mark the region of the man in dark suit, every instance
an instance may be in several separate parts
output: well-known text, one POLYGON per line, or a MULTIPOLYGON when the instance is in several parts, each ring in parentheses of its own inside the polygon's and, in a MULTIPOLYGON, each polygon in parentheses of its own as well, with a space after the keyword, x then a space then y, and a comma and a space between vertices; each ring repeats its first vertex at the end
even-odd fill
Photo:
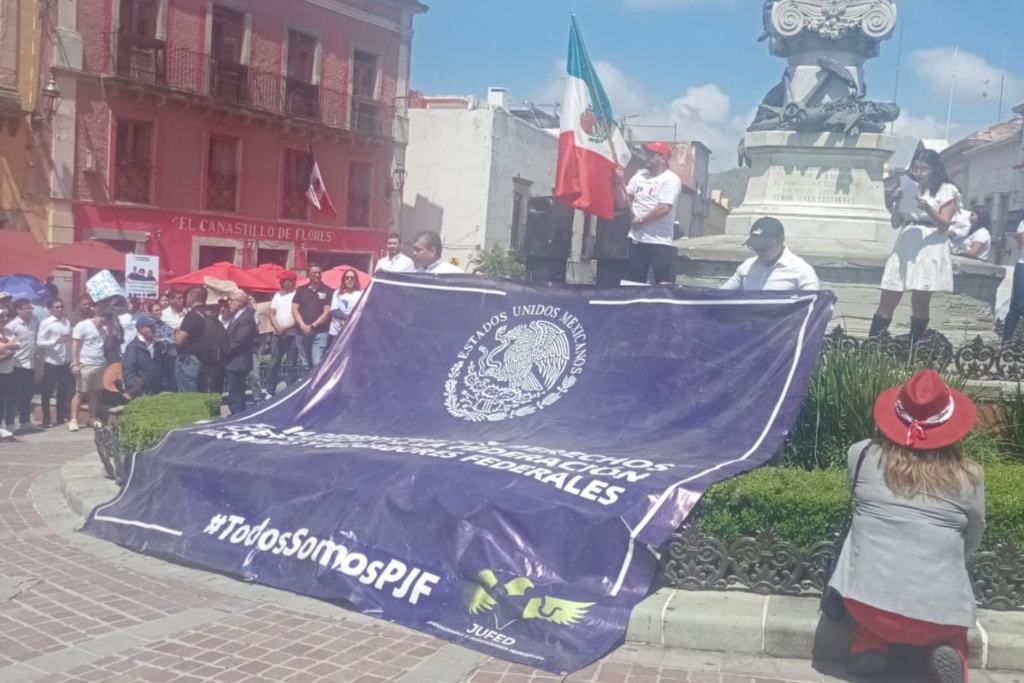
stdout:
POLYGON ((244 410, 246 406, 246 380, 253 367, 254 344, 258 335, 258 329, 254 314, 249 305, 249 297, 244 292, 236 291, 228 298, 228 307, 231 317, 227 326, 228 350, 225 369, 226 373, 226 385, 228 396, 228 403, 231 414, 235 414, 244 410))
POLYGON ((164 390, 163 383, 167 359, 165 350, 162 345, 156 343, 154 339, 156 320, 148 316, 143 315, 136 320, 137 335, 127 346, 122 358, 122 375, 125 392, 131 397, 157 394, 164 390))

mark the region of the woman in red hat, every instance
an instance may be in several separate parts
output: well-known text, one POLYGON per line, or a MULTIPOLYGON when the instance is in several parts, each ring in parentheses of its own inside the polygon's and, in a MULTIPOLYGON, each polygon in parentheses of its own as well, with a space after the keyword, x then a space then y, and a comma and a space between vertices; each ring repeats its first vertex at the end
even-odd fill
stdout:
POLYGON ((967 680, 967 631, 976 622, 975 600, 966 562, 979 546, 985 529, 985 498, 982 471, 978 465, 963 456, 960 442, 976 424, 976 408, 968 397, 947 387, 935 370, 923 370, 901 387, 891 388, 878 397, 873 414, 881 437, 854 445, 849 452, 850 483, 854 502, 853 522, 829 585, 843 597, 846 610, 855 622, 851 669, 856 674, 880 673, 888 667, 888 646, 898 644, 930 648, 930 665, 939 683, 962 683, 967 680))

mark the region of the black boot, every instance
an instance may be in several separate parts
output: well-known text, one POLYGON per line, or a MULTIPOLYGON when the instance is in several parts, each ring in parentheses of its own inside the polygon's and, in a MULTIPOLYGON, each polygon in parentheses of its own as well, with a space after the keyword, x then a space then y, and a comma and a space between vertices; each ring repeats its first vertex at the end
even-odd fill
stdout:
POLYGON ((872 320, 869 333, 869 338, 875 338, 887 331, 892 321, 877 314, 875 314, 872 320))
POLYGON ((928 318, 919 318, 911 317, 911 326, 910 339, 911 343, 915 345, 924 338, 924 336, 928 328, 929 320, 928 318))

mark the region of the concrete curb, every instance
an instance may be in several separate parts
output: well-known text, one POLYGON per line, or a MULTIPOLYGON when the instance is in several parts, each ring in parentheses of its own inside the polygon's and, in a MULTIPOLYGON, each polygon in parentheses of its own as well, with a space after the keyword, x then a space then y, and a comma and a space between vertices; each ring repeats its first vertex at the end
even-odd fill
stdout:
MULTIPOLYGON (((722 592, 697 592, 663 589, 645 599, 632 611, 626 642, 657 647, 822 661, 843 661, 848 655, 851 628, 848 622, 832 623, 819 616, 817 598, 757 595, 738 591, 722 592)), ((1024 613, 981 610, 979 614, 978 626, 970 632, 972 668, 1024 673, 1024 613)), ((113 499, 118 493, 117 485, 105 477, 97 454, 69 462, 60 468, 59 477, 61 491, 69 507, 83 519, 97 506, 113 499)))

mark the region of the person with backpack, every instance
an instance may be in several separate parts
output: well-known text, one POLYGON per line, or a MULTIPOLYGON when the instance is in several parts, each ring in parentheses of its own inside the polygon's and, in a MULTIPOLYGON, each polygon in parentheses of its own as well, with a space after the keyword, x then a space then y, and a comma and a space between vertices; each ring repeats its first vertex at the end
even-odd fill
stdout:
POLYGON ((178 351, 176 366, 176 375, 179 392, 222 393, 224 370, 228 347, 226 330, 219 320, 217 307, 207 307, 207 290, 203 287, 195 287, 189 292, 190 312, 183 318, 181 326, 175 334, 175 340, 178 351))

